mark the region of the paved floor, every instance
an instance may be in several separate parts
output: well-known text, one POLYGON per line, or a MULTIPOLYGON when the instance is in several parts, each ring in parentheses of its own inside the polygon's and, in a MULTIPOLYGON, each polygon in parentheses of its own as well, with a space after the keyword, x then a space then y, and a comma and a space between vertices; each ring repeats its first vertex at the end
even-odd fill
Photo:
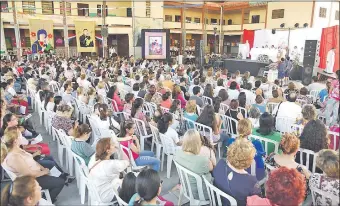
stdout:
MULTIPOLYGON (((161 195, 166 199, 173 202, 176 206, 178 203, 178 197, 179 191, 170 192, 171 189, 175 187, 179 180, 176 168, 174 164, 172 165, 171 178, 169 179, 166 178, 166 160, 164 166, 164 171, 159 172, 162 180, 163 180, 162 191, 161 195)), ((81 205, 80 201, 80 197, 77 186, 76 181, 75 181, 68 185, 70 186, 65 186, 59 195, 55 204, 56 205, 81 205)), ((34 129, 43 136, 44 140, 43 142, 48 143, 51 151, 51 155, 59 162, 57 152, 57 142, 52 140, 52 136, 48 134, 44 127, 39 123, 38 113, 33 113, 32 120, 34 129)), ((10 182, 1 182, 1 188, 2 188, 10 182)), ((150 148, 150 146, 146 144, 146 148, 150 148)), ((184 203, 188 202, 184 199, 184 203)), ((87 200, 87 196, 85 199, 87 200)))

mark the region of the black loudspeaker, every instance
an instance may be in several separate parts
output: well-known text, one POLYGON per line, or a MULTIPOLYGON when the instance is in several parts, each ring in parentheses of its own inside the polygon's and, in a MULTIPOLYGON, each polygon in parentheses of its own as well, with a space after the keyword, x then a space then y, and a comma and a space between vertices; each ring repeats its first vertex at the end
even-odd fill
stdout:
POLYGON ((216 61, 213 63, 213 67, 216 68, 223 68, 224 66, 224 62, 222 61, 216 61))
POLYGON ((270 70, 265 68, 260 68, 259 72, 258 73, 257 77, 263 77, 264 76, 264 72, 270 70))
POLYGON ((292 70, 290 71, 289 76, 291 80, 302 80, 302 75, 303 67, 299 65, 298 66, 294 66, 292 70))
POLYGON ((319 52, 320 44, 318 40, 306 40, 305 43, 304 55, 303 62, 303 66, 306 67, 312 67, 317 66, 319 52))
POLYGON ((203 63, 203 40, 196 40, 195 43, 195 56, 196 62, 198 62, 201 66, 203 63))
POLYGON ((313 67, 304 66, 302 70, 302 83, 303 85, 307 85, 311 84, 312 81, 313 67))

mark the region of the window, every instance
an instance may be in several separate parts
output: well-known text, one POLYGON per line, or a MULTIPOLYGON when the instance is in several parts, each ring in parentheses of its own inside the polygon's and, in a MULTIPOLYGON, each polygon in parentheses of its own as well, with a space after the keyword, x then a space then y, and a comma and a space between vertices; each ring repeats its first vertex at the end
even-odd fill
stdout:
POLYGON ((8 7, 8 2, 6 1, 2 1, 0 2, 1 8, 1 12, 9 12, 8 7))
POLYGON ((99 17, 103 16, 101 14, 101 11, 102 5, 97 5, 97 16, 99 17))
POLYGON ((35 1, 22 1, 22 6, 24 15, 25 14, 35 14, 35 1))
POLYGON ((260 15, 252 15, 251 23, 259 23, 260 21, 260 15))
POLYGON ((150 17, 151 13, 151 7, 150 9, 151 4, 150 0, 147 0, 146 3, 146 17, 150 17))
POLYGON ((279 9, 275 10, 272 10, 272 19, 275 19, 284 18, 284 9, 279 9))
POLYGON ((165 15, 165 21, 168 22, 172 22, 172 15, 165 15))
POLYGON ((54 14, 54 8, 53 1, 43 1, 41 2, 42 4, 42 13, 45 14, 50 14, 48 15, 54 14))
POLYGON ((339 11, 338 9, 335 13, 335 20, 339 20, 339 11))
POLYGON ((232 19, 228 19, 228 23, 227 21, 228 25, 232 25, 232 19))
POLYGON ((324 18, 326 18, 327 8, 324 8, 320 7, 319 13, 319 17, 324 18))
POLYGON ((31 47, 31 42, 30 37, 24 37, 25 42, 24 46, 27 47, 31 48, 29 47, 31 47))
POLYGON ((89 16, 89 6, 90 5, 86 4, 77 3, 78 12, 78 16, 89 16))
POLYGON ((132 8, 128 8, 126 9, 127 15, 127 17, 132 17, 132 8))
POLYGON ((186 21, 187 23, 191 23, 192 19, 191 17, 186 17, 186 21))
POLYGON ((177 15, 175 15, 175 22, 181 22, 181 16, 177 15))
POLYGON ((194 18, 194 22, 196 23, 200 23, 200 18, 194 18))
POLYGON ((217 24, 217 19, 211 19, 211 24, 217 24))
MULTIPOLYGON (((66 15, 71 15, 71 3, 70 2, 66 2, 66 8, 65 8, 67 12, 66 11, 66 15)), ((63 3, 64 2, 60 2, 60 14, 64 14, 63 3)))

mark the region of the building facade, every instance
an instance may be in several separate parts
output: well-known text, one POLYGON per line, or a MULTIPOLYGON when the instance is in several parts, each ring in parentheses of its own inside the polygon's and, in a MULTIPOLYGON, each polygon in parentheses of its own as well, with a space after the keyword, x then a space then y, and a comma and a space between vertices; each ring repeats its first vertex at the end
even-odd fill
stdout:
POLYGON ((103 47, 114 47, 118 54, 123 56, 134 55, 140 58, 141 52, 138 37, 141 28, 159 28, 170 29, 171 48, 176 51, 173 55, 186 52, 192 52, 196 40, 203 40, 206 47, 206 52, 213 52, 233 54, 242 40, 243 30, 278 29, 285 29, 305 26, 310 27, 323 28, 339 24, 339 2, 262 2, 258 3, 244 2, 228 2, 224 3, 202 2, 173 2, 138 1, 114 2, 108 1, 86 2, 68 1, 64 2, 54 1, 1 1, 1 16, 7 50, 15 50, 20 47, 26 49, 30 47, 29 28, 28 19, 52 19, 54 24, 54 44, 57 51, 61 55, 65 54, 65 45, 70 56, 78 55, 76 48, 76 38, 68 40, 69 36, 75 36, 74 20, 96 21, 97 55, 102 56, 103 47), (108 29, 108 36, 106 41, 101 41, 101 29, 104 24, 108 29), (286 24, 284 28, 279 28, 282 23, 286 24))

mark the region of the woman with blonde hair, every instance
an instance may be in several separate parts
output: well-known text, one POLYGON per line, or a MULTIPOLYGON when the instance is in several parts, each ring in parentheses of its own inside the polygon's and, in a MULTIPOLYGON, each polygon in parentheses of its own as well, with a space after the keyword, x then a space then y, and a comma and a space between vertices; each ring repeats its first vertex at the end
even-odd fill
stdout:
POLYGON ((237 130, 238 133, 238 137, 236 137, 236 140, 234 138, 230 138, 227 143, 227 146, 232 145, 237 139, 246 139, 253 144, 253 145, 256 150, 256 154, 254 158, 254 159, 256 163, 256 176, 258 180, 262 180, 265 175, 264 164, 263 157, 265 156, 266 152, 264 151, 262 143, 258 140, 251 140, 248 136, 252 134, 252 124, 250 120, 248 119, 241 119, 243 120, 239 120, 237 130))
MULTIPOLYGON (((339 197, 339 187, 340 183, 339 178, 339 152, 329 149, 324 149, 319 151, 316 155, 316 166, 322 170, 324 174, 317 173, 313 173, 310 178, 309 185, 311 189, 315 188, 323 191, 328 194, 332 194, 336 197, 339 197)), ((321 196, 315 196, 315 202, 319 205, 336 205, 336 203, 339 203, 339 199, 334 199, 328 198, 321 196)))
MULTIPOLYGON (((227 194, 233 196, 237 201, 237 205, 246 205, 246 200, 248 196, 259 195, 261 191, 257 183, 257 179, 245 170, 250 167, 252 163, 256 153, 255 149, 251 142, 246 139, 242 138, 238 138, 228 149, 227 156, 227 161, 221 159, 217 164, 215 168, 212 173, 214 178, 214 185, 221 190, 227 194)), ((229 205, 227 200, 223 198, 223 205, 229 205)))
POLYGON ((196 101, 194 100, 189 100, 186 105, 184 115, 184 117, 193 121, 196 121, 198 119, 198 115, 196 113, 196 107, 197 109, 196 101))
POLYGON ((182 91, 179 85, 175 85, 173 89, 173 93, 172 95, 173 99, 177 99, 178 100, 181 102, 181 108, 185 108, 186 105, 186 101, 182 93, 182 91))
POLYGON ((7 170, 11 171, 18 177, 29 175, 35 177, 42 189, 48 189, 52 200, 52 203, 56 201, 56 198, 61 191, 66 180, 60 177, 49 176, 50 168, 45 168, 34 160, 32 155, 26 152, 20 148, 20 142, 18 132, 15 130, 13 130, 13 134, 18 134, 16 135, 11 135, 5 134, 2 139, 1 146, 1 154, 0 158, 1 160, 1 166, 7 170))
MULTIPOLYGON (((202 144, 199 132, 192 129, 190 129, 184 134, 182 146, 182 150, 178 150, 175 154, 175 161, 182 166, 191 171, 199 175, 205 175, 208 181, 212 180, 210 172, 213 170, 213 165, 212 160, 207 157, 208 156, 203 156, 199 155, 201 150, 202 144)), ((192 178, 191 188, 193 192, 194 197, 198 199, 198 190, 197 185, 192 178)), ((207 187, 203 186, 203 191, 207 200, 209 198, 207 194, 206 188, 207 187)))
POLYGON ((39 184, 33 176, 23 176, 17 178, 10 184, 8 184, 3 188, 1 196, 1 205, 20 206, 43 205, 51 205, 44 199, 42 199, 41 194, 41 188, 39 184))

